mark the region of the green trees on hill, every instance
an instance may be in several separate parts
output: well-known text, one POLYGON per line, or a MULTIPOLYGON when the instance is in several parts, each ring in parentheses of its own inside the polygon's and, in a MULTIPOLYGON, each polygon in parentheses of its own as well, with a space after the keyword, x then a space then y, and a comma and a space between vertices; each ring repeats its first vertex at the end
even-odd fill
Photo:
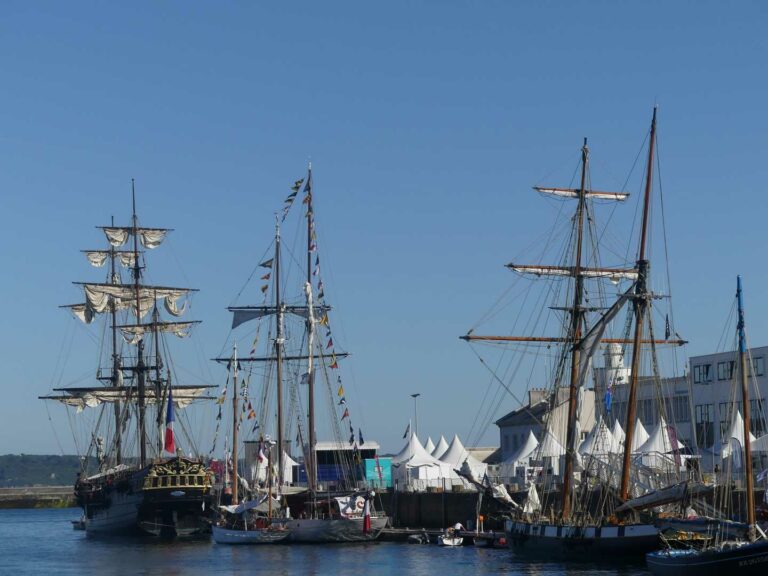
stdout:
POLYGON ((76 456, 34 455, 10 455, 0 455, 0 487, 16 487, 42 485, 69 485, 74 484, 77 474, 80 470, 80 458, 76 456))

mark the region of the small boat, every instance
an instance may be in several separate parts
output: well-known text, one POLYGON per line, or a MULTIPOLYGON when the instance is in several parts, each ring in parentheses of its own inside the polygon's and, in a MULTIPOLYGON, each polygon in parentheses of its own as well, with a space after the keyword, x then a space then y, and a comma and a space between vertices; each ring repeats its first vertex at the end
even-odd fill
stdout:
POLYGON ((463 538, 459 534, 459 533, 452 528, 449 528, 446 532, 438 537, 438 546, 450 546, 454 547, 463 545, 463 538))
POLYGON ((279 542, 288 538, 290 532, 284 523, 273 523, 264 528, 255 527, 250 529, 244 529, 232 528, 224 526, 213 526, 213 537, 216 542, 220 544, 267 544, 279 542))
POLYGON ((73 530, 80 531, 84 531, 86 528, 86 524, 85 519, 86 518, 82 517, 76 520, 72 520, 71 522, 73 530))

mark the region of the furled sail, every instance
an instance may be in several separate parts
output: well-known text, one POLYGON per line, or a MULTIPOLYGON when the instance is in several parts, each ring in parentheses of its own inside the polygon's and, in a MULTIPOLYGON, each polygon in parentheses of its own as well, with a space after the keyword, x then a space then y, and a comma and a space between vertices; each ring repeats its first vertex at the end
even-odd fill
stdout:
POLYGON ((580 360, 577 386, 581 387, 584 383, 591 366, 590 360, 597 351, 604 333, 608 325, 618 313, 634 292, 635 288, 634 282, 601 317, 578 343, 577 345, 583 355, 580 360))
MULTIPOLYGON (((132 307, 135 311, 136 299, 136 288, 130 285, 110 284, 91 284, 83 283, 86 299, 86 303, 95 313, 102 313, 108 310, 112 301, 118 309, 132 307)), ((165 307, 167 311, 175 316, 182 315, 186 307, 186 303, 179 309, 177 301, 192 291, 192 289, 151 286, 140 286, 138 290, 138 297, 140 304, 140 315, 142 316, 152 308, 155 299, 164 299, 165 307)))
MULTIPOLYGON (((108 250, 87 250, 82 252, 84 252, 89 262, 95 267, 102 267, 106 262, 111 252, 108 250)), ((115 251, 118 260, 123 267, 130 268, 134 266, 135 262, 135 253, 132 251, 115 251)))
MULTIPOLYGON (((233 319, 231 328, 233 329, 248 321, 267 316, 276 313, 276 306, 242 306, 240 307, 230 307, 227 309, 233 313, 233 319)), ((283 312, 294 314, 306 319, 309 313, 307 306, 283 306, 283 312)), ((315 305, 313 308, 313 314, 316 322, 321 322, 326 313, 331 310, 331 306, 321 305, 315 305)))
POLYGON ((200 322, 189 321, 187 322, 155 322, 147 324, 137 325, 123 325, 119 327, 124 338, 129 344, 137 344, 143 337, 147 333, 152 333, 156 331, 166 333, 171 333, 180 338, 188 337, 191 326, 200 322))
MULTIPOLYGON (((170 229, 152 228, 136 228, 142 246, 148 249, 153 249, 157 247, 162 243, 170 229)), ((124 246, 134 231, 134 227, 102 227, 109 243, 115 247, 124 246)))
MULTIPOLYGON (((579 269, 580 276, 592 278, 606 278, 613 282, 617 282, 624 279, 636 280, 638 274, 636 269, 632 268, 623 269, 605 268, 593 268, 583 267, 579 269)), ((571 277, 575 276, 575 267, 564 267, 541 265, 520 265, 512 263, 506 265, 509 269, 522 274, 533 274, 537 276, 547 275, 571 277)))
MULTIPOLYGON (((533 187, 533 189, 541 193, 562 197, 571 198, 578 198, 580 193, 580 189, 568 188, 533 187)), ((587 190, 585 192, 585 197, 602 200, 612 200, 621 201, 625 200, 629 197, 629 193, 617 192, 610 192, 587 190)))
MULTIPOLYGON (((84 387, 82 388, 62 388, 53 390, 62 394, 41 397, 42 399, 55 400, 67 405, 75 407, 81 410, 87 407, 95 407, 102 404, 128 401, 137 399, 137 389, 129 387, 84 387)), ((173 387, 173 402, 175 407, 184 408, 190 405, 193 401, 200 400, 215 399, 204 395, 205 391, 214 386, 189 386, 179 385, 173 387)), ((145 392, 145 398, 146 404, 155 404, 163 401, 162 390, 159 398, 156 390, 152 387, 148 387, 145 392)))

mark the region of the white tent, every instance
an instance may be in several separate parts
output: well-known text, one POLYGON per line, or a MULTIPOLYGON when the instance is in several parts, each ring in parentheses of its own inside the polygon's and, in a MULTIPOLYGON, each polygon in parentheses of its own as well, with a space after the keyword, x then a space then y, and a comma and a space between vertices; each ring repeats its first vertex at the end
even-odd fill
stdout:
POLYGON ((607 426, 601 416, 578 449, 579 454, 584 455, 600 455, 611 454, 620 452, 621 448, 620 444, 614 437, 611 431, 607 426))
MULTIPOLYGON (((247 479, 252 483, 256 481, 263 482, 267 482, 267 466, 266 462, 260 462, 258 458, 258 443, 246 443, 246 461, 249 467, 250 477, 247 479), (254 453, 248 454, 249 446, 254 453)), ((284 450, 283 455, 283 478, 286 483, 290 483, 293 476, 293 467, 298 466, 298 462, 294 461, 284 450)), ((273 475, 276 474, 277 467, 277 463, 273 461, 273 475)))
MULTIPOLYGON (((721 453, 723 458, 730 456, 733 450, 740 452, 743 450, 744 442, 744 421, 740 411, 737 411, 734 418, 728 434, 724 440, 721 453)), ((755 451, 757 439, 750 431, 749 435, 751 451, 755 451)))
POLYGON ((461 483, 457 474, 441 461, 436 459, 426 451, 415 434, 411 434, 406 444, 400 452, 392 458, 393 472, 393 479, 398 480, 404 486, 408 486, 418 489, 424 489, 428 486, 441 486, 444 479, 447 486, 451 486, 455 483, 461 483))
POLYGON ((435 449, 435 445, 432 440, 429 436, 428 439, 425 445, 425 450, 431 454, 435 449))
POLYGON ((466 461, 474 478, 479 481, 483 478, 487 469, 487 465, 478 460, 468 452, 459 439, 458 435, 455 435, 447 451, 440 457, 440 461, 448 465, 453 469, 460 469, 466 461))
POLYGON ((640 452, 640 448, 648 441, 649 435, 642 423, 638 418, 635 425, 634 433, 632 441, 632 453, 636 453, 640 452))
POLYGON ((544 437, 535 451, 531 455, 531 459, 540 460, 545 472, 550 471, 555 475, 559 475, 560 469, 560 457, 566 453, 565 449, 555 437, 551 431, 546 430, 544 437))
POLYGON ((516 476, 518 466, 528 466, 530 457, 534 454, 539 444, 532 431, 530 431, 526 440, 510 457, 503 461, 500 465, 499 473, 501 478, 511 478, 516 476))
POLYGON ((431 453, 432 456, 439 459, 448 449, 450 447, 442 434, 437 445, 431 453))
POLYGON ((642 455, 642 464, 655 468, 668 468, 671 466, 679 467, 681 463, 681 457, 679 453, 675 458, 670 452, 681 450, 684 446, 669 432, 669 428, 665 420, 661 418, 647 439, 635 452, 642 455))
POLYGON ((620 445, 623 445, 625 438, 625 433, 619 422, 618 417, 614 423, 612 430, 612 435, 620 445))

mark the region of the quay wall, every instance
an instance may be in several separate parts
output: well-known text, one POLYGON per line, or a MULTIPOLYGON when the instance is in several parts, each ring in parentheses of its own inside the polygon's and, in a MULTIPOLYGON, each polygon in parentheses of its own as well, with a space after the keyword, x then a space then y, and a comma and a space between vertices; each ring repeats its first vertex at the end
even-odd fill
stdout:
POLYGON ((21 508, 61 508, 74 507, 76 504, 72 486, 42 486, 38 487, 0 488, 0 509, 21 508))

